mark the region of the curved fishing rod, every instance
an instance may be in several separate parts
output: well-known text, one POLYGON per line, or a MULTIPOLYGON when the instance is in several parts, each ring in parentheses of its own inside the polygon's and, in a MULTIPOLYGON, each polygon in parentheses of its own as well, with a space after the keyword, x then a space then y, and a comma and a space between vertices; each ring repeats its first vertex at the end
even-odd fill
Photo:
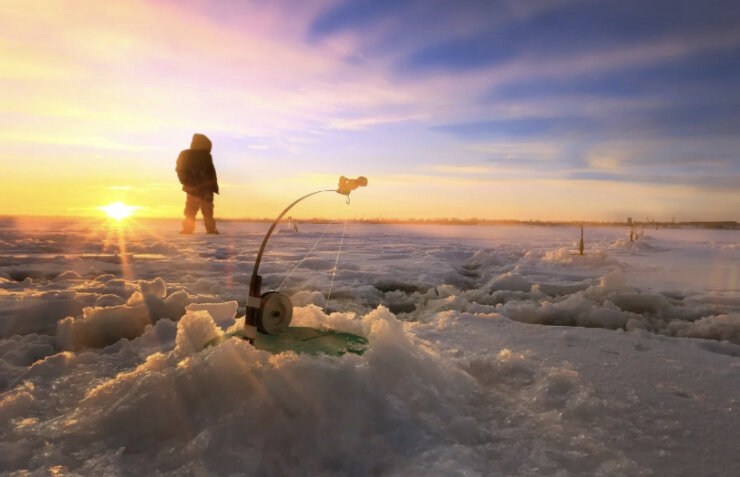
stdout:
POLYGON ((287 328, 292 317, 292 304, 287 296, 276 291, 261 293, 261 286, 262 278, 258 271, 265 248, 276 226, 287 212, 298 203, 307 198, 323 192, 336 192, 348 197, 351 191, 367 185, 367 179, 362 176, 355 179, 351 179, 341 176, 336 190, 332 189, 319 190, 305 195, 296 200, 284 209, 273 222, 264 237, 257 255, 250 281, 249 293, 247 297, 244 335, 251 341, 255 339, 257 331, 267 334, 278 334, 287 328))
POLYGON ((311 196, 324 192, 335 192, 335 189, 326 189, 307 194, 296 200, 283 210, 277 218, 272 223, 262 242, 255 261, 252 277, 254 277, 258 274, 258 270, 265 247, 275 228, 285 214, 294 206, 299 202, 311 196))

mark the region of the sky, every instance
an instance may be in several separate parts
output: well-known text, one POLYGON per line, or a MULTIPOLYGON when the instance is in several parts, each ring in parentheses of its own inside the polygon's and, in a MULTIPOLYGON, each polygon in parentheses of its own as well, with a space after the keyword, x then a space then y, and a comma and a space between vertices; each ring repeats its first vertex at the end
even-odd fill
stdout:
POLYGON ((185 201, 174 171, 175 160, 195 132, 206 134, 213 142, 213 155, 222 191, 216 199, 216 217, 273 217, 297 197, 315 190, 335 187, 339 176, 368 176, 369 187, 353 193, 350 208, 337 195, 307 200, 294 210, 295 217, 411 218, 470 217, 529 220, 623 220, 628 216, 661 220, 740 220, 740 3, 735 1, 633 0, 525 0, 491 1, 459 0, 178 1, 0 0, 0 179, 0 215, 97 215, 99 206, 118 201, 137 206, 141 216, 178 217, 185 201))

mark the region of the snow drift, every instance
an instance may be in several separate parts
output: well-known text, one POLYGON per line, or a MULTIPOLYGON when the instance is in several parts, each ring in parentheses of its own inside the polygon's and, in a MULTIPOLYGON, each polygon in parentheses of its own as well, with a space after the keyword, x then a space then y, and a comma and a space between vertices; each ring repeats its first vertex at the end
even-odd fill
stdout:
POLYGON ((586 229, 586 255, 573 255, 576 234, 568 228, 508 227, 350 227, 330 299, 327 295, 342 229, 331 229, 312 256, 286 280, 287 275, 326 228, 303 224, 300 234, 281 234, 265 256, 264 289, 280 287, 295 303, 294 325, 344 330, 371 338, 365 355, 339 358, 265 353, 236 338, 203 350, 204 342, 242 325, 249 270, 265 224, 224 224, 220 237, 170 237, 167 223, 151 225, 156 233, 127 236, 126 252, 106 241, 107 234, 88 224, 38 222, 20 230, 0 224, 0 474, 286 475, 299 471, 314 475, 687 475, 740 473, 736 434, 740 313, 737 237, 728 231, 657 231, 637 246, 623 240, 624 230, 586 229))

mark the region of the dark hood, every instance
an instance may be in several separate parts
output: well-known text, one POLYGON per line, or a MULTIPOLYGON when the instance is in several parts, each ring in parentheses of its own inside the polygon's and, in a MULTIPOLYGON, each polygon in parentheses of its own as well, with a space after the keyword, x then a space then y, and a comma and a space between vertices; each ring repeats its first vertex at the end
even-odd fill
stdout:
POLYGON ((190 148, 194 150, 204 150, 210 152, 212 147, 212 143, 205 135, 196 133, 194 134, 192 139, 190 148))

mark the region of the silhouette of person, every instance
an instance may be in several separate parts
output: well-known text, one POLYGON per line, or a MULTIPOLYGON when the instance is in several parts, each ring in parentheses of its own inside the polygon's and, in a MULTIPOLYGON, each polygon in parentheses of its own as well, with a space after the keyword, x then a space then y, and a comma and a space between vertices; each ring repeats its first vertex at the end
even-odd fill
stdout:
POLYGON ((213 213, 214 209, 214 193, 219 193, 217 178, 211 154, 212 143, 205 135, 196 133, 192 139, 190 149, 183 150, 179 155, 177 160, 176 171, 181 184, 183 185, 182 190, 187 192, 181 234, 192 234, 195 228, 195 222, 198 211, 202 212, 204 224, 208 234, 218 234, 213 213))

